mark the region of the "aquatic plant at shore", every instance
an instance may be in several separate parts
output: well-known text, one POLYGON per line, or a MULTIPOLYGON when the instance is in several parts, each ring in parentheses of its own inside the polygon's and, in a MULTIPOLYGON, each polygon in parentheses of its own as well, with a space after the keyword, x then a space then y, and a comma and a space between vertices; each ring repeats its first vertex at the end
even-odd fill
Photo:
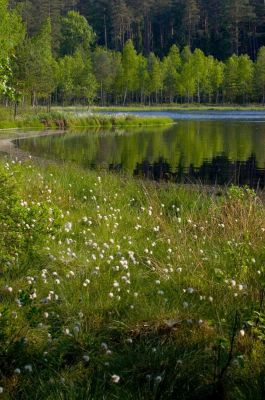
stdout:
POLYGON ((238 398, 247 399, 262 399, 265 366, 264 357, 264 309, 265 213, 263 201, 250 189, 233 187, 222 193, 208 193, 200 188, 164 184, 160 186, 106 173, 90 172, 69 165, 37 167, 29 161, 22 164, 9 162, 0 167, 0 231, 9 233, 0 242, 0 254, 11 255, 2 260, 0 279, 0 358, 0 385, 3 397, 26 399, 83 399, 117 398, 124 399, 176 399, 180 392, 182 399, 238 398), (20 242, 25 231, 28 239, 28 243, 20 242))
POLYGON ((60 129, 94 127, 106 127, 110 128, 115 127, 138 126, 138 127, 145 126, 161 126, 174 123, 172 119, 167 117, 142 117, 119 114, 115 116, 108 115, 92 114, 85 115, 74 113, 55 112, 45 113, 41 112, 34 114, 34 113, 22 115, 15 120, 9 119, 3 119, 0 123, 0 128, 4 129, 7 128, 32 128, 43 129, 45 128, 60 129))

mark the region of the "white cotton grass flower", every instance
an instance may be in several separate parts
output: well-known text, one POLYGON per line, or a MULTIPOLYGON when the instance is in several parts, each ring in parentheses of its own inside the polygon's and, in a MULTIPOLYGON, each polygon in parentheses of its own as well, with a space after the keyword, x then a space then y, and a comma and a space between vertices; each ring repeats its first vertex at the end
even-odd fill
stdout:
POLYGON ((72 229, 73 225, 72 222, 66 222, 64 226, 64 228, 65 232, 69 233, 72 229))
POLYGON ((83 358, 84 362, 89 362, 90 358, 88 355, 84 355, 83 358))
POLYGON ((20 368, 16 368, 14 371, 14 373, 18 375, 21 374, 21 369, 20 368))
POLYGON ((156 383, 158 383, 158 384, 162 381, 162 377, 161 376, 157 376, 155 379, 156 383))
POLYGON ((119 376, 115 374, 114 375, 113 374, 111 378, 113 383, 119 383, 120 379, 120 376, 119 376))
POLYGON ((28 364, 24 366, 24 368, 26 371, 31 373, 33 369, 32 370, 32 365, 30 364, 28 364))

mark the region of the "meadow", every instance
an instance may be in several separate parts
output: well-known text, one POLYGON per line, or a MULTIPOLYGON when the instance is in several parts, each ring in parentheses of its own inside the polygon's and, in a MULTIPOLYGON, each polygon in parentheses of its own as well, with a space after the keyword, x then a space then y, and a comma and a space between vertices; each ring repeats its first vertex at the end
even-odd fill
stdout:
POLYGON ((70 164, 38 165, 29 159, 23 163, 7 160, 0 163, 0 362, 0 399, 144 399, 164 399, 198 400, 203 399, 256 400, 265 398, 265 316, 264 305, 265 283, 265 221, 264 194, 245 188, 232 187, 223 189, 176 185, 167 183, 161 185, 100 171, 86 171, 70 164))

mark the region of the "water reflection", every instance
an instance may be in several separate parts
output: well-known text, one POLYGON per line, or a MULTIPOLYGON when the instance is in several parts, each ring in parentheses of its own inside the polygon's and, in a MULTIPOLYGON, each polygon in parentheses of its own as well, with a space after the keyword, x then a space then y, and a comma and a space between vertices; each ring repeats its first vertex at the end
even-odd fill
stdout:
POLYGON ((193 182, 198 180, 204 184, 225 184, 230 183, 247 184, 253 187, 265 187, 265 123, 250 121, 220 121, 179 121, 177 125, 172 126, 162 129, 158 128, 132 130, 69 132, 61 135, 33 138, 17 141, 17 145, 35 155, 67 161, 75 162, 86 168, 104 168, 117 171, 122 171, 137 176, 146 176, 153 179, 172 179, 177 182, 193 182))

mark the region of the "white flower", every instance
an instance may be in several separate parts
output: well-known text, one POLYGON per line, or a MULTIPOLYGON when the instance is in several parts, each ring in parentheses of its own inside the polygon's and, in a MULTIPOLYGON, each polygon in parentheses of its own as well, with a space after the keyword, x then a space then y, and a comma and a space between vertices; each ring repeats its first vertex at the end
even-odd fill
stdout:
POLYGON ((113 374, 115 375, 112 375, 111 379, 112 377, 112 382, 115 383, 119 383, 120 379, 120 376, 113 374))
POLYGON ((66 224, 65 222, 64 229, 68 234, 72 229, 72 223, 71 222, 67 222, 66 224))
POLYGON ((3 387, 0 386, 0 393, 1 395, 4 391, 3 387))
POLYGON ((26 371, 31 372, 32 372, 32 365, 28 364, 29 365, 25 365, 24 368, 26 371))
POLYGON ((85 362, 89 362, 90 358, 88 355, 84 355, 83 358, 83 359, 85 362))
POLYGON ((240 334, 243 338, 245 336, 245 332, 242 328, 242 330, 240 330, 240 334))

